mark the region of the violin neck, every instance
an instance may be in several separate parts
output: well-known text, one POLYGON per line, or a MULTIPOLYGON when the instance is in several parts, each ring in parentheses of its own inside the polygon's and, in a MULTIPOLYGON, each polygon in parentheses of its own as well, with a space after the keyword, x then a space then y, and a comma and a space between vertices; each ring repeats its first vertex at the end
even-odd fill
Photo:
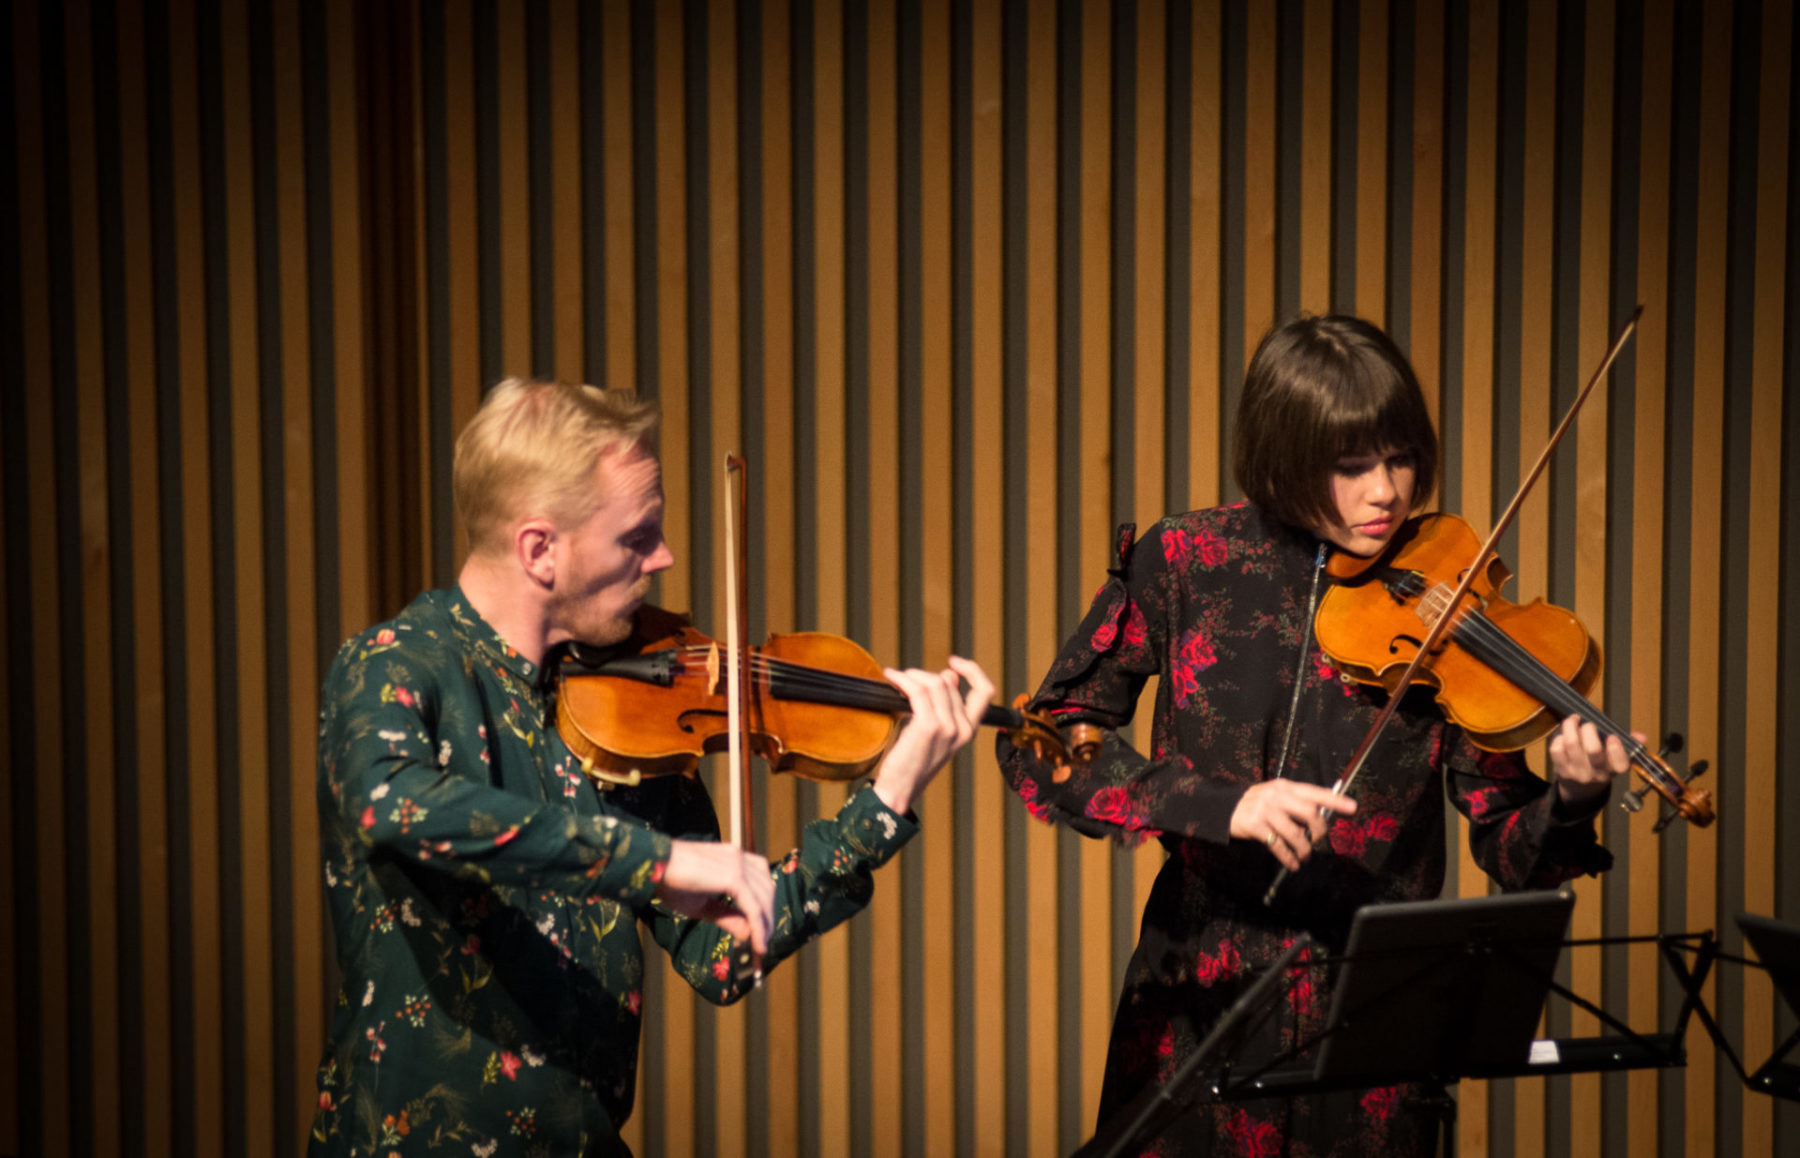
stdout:
MULTIPOLYGON (((827 672, 798 665, 777 662, 770 665, 768 684, 770 695, 776 698, 858 709, 887 714, 903 714, 911 709, 905 694, 885 681, 827 672)), ((985 710, 981 723, 986 726, 1015 729, 1024 722, 1019 711, 1000 705, 991 705, 985 710)))

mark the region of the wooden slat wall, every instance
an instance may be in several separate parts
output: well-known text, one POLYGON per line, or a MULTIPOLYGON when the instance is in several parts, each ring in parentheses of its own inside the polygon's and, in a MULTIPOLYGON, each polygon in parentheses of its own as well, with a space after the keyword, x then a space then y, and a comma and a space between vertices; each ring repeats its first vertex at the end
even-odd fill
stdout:
MULTIPOLYGON (((312 816, 316 685, 338 639, 456 573, 447 470, 453 437, 496 377, 529 372, 631 387, 661 400, 676 569, 661 600, 719 617, 720 456, 751 454, 756 629, 844 631, 890 662, 936 664, 952 647, 983 661, 1009 694, 1032 687, 1101 578, 1112 524, 1231 498, 1226 440, 1247 354, 1273 319, 1333 309, 1381 319, 1413 355, 1444 434, 1443 506, 1489 523, 1618 322, 1642 301, 1640 333, 1509 543, 1519 591, 1575 607, 1607 647, 1606 706, 1648 732, 1680 731, 1712 766, 1720 824, 1651 838, 1648 817, 1605 819, 1616 871, 1580 887, 1576 928, 1587 935, 1716 928, 1735 952, 1737 911, 1800 919, 1800 797, 1791 775, 1800 692, 1800 444, 1792 0, 1117 2, 779 0, 518 4, 496 0, 21 0, 0 21, 0 286, 0 523, 21 546, 4 563, 6 920, 0 923, 0 1154, 299 1154, 333 983, 312 816)), ((1091 1131, 1115 989, 1161 849, 1118 851, 1028 822, 980 744, 925 797, 925 835, 882 875, 873 911, 784 969, 745 1007, 716 1012, 657 977, 630 1143, 643 1154, 1064 1154, 1091 1131)), ((1800 1109, 1747 1091, 1696 1030, 1685 1071, 1464 1085, 1459 1131, 1464 1154, 1779 1154, 1800 1147, 1800 1109)), ((1640 1028, 1671 1015, 1672 987, 1649 949, 1571 955, 1570 980, 1640 1028)), ((1707 993, 1741 1051, 1758 1063, 1795 1023, 1759 975, 1724 965, 1707 993)), ((757 835, 778 850, 843 791, 763 779, 757 835)), ((1461 854, 1448 890, 1480 895, 1488 885, 1461 854)), ((1593 1019, 1552 1008, 1552 1032, 1591 1032, 1593 1019)))

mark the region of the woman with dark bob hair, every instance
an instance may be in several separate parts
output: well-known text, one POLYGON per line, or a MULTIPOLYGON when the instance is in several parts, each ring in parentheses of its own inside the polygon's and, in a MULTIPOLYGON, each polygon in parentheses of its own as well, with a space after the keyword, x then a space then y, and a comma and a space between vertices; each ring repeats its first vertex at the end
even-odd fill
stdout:
MULTIPOLYGON (((1552 735, 1550 783, 1531 773, 1519 755, 1479 752, 1420 690, 1409 694, 1365 764, 1354 799, 1330 791, 1385 701, 1385 692, 1345 682, 1314 640, 1311 624, 1331 551, 1373 557, 1433 493, 1438 446, 1423 395, 1409 363, 1382 330, 1360 319, 1328 315, 1291 321, 1266 335, 1249 364, 1234 434, 1234 472, 1247 501, 1164 517, 1139 539, 1129 524, 1117 532, 1108 580, 1051 668, 1032 704, 1065 724, 1092 723, 1105 731, 1099 758, 1063 779, 1022 750, 999 745, 1005 775, 1036 817, 1130 844, 1156 837, 1168 852, 1148 901, 1112 1028, 1099 1116, 1101 1124, 1171 1075, 1248 985, 1302 931, 1339 948, 1357 906, 1437 897, 1446 863, 1444 797, 1470 820, 1474 858, 1505 889, 1544 888, 1611 866, 1592 825, 1615 775, 1628 767, 1623 747, 1570 718, 1552 735), (1119 738, 1149 677, 1159 676, 1150 753, 1139 754, 1119 738), (1269 905, 1263 899, 1280 866, 1294 872, 1269 905)), ((1318 1096, 1207 1104, 1179 1119, 1147 1152, 1162 1155, 1412 1155, 1433 1151, 1435 1119, 1422 1090, 1397 1087, 1318 1096)), ((1308 970, 1239 1056, 1270 1058, 1320 1029, 1328 1003, 1326 976, 1308 970)))

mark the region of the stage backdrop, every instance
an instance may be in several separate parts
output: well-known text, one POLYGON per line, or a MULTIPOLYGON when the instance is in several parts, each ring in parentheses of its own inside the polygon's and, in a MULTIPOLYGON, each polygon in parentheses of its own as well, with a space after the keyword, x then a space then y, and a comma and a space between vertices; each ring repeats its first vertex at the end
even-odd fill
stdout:
MULTIPOLYGON (((0 1154, 294 1155, 303 1148, 333 986, 313 804, 317 684, 340 639, 456 574, 459 547, 447 480, 453 435, 498 377, 529 373, 636 389, 662 402, 674 569, 659 600, 720 621, 719 460, 730 449, 751 460, 754 629, 848 633, 885 661, 936 665, 953 649, 982 661, 1008 694, 1032 689, 1101 578, 1112 525, 1233 498, 1224 451, 1247 354, 1270 323, 1304 311, 1349 310, 1385 324, 1415 361, 1441 424, 1447 467, 1440 503, 1486 529, 1620 322, 1641 302, 1644 322, 1505 544, 1519 594, 1574 606, 1606 648, 1605 708, 1711 762, 1719 824, 1652 837, 1650 815, 1604 814, 1616 870, 1579 886, 1579 937, 1717 929, 1733 952, 1740 910, 1800 919, 1800 793, 1792 773, 1800 708, 1800 449, 1791 3, 1486 2, 982 3, 20 0, 0 22, 0 233, 0 518, 6 541, 0 679, 8 770, 0 966, 0 1154)), ((1112 1001, 1160 848, 1123 852, 1033 823, 1004 789, 985 741, 929 791, 922 835, 880 878, 872 909, 721 1014, 655 975, 633 1143, 644 1154, 1066 1154, 1091 1132, 1112 1001)), ((1464 1085, 1459 1130, 1466 1155, 1772 1154, 1800 1147, 1797 1108, 1747 1091, 1696 1028, 1685 1070, 1464 1085)), ((1646 948, 1569 954, 1567 980, 1640 1029, 1666 1027, 1675 987, 1646 948)), ((1757 1062, 1794 1026, 1761 977, 1726 963, 1706 991, 1740 1053, 1757 1062)), ((778 851, 843 792, 784 781, 762 784, 757 839, 778 851)), ((1487 890, 1463 855, 1449 890, 1487 890)), ((1595 1032, 1559 1006, 1550 1033, 1595 1032)))

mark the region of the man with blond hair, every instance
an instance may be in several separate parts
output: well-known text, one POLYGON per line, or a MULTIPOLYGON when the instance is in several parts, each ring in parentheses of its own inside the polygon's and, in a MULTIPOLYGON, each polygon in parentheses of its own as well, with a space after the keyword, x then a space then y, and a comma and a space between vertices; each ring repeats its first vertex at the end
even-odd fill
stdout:
POLYGON ((496 385, 457 442, 453 486, 471 543, 456 589, 423 593, 398 616, 347 641, 323 685, 318 790, 326 881, 343 981, 319 1078, 311 1153, 626 1154, 618 1131, 632 1110, 642 997, 641 921, 690 985, 714 1003, 736 1001, 753 983, 730 964, 733 941, 746 942, 765 969, 864 907, 872 892, 871 874, 917 831, 909 806, 939 768, 970 738, 993 688, 978 666, 952 656, 945 672, 888 671, 913 711, 873 779, 833 819, 814 822, 780 865, 717 841, 717 820, 701 782, 683 775, 598 787, 553 729, 545 657, 560 642, 613 645, 629 637, 655 573, 669 567, 654 408, 615 391, 513 379, 496 385))

